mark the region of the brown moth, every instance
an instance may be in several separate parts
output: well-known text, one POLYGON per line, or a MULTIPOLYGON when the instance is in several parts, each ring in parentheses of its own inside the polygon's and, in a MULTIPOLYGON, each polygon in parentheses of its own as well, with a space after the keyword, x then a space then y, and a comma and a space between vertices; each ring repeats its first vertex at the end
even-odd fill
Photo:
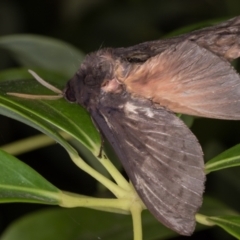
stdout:
POLYGON ((161 223, 182 235, 191 235, 195 228, 195 215, 202 204, 202 199, 205 179, 203 153, 197 139, 183 122, 173 112, 203 117, 235 120, 240 119, 240 77, 229 63, 240 56, 240 16, 218 25, 173 38, 143 43, 127 48, 107 48, 88 54, 75 75, 67 84, 63 94, 68 101, 75 102, 86 108, 102 135, 109 141, 123 165, 137 192, 148 209, 161 223))
POLYGON ((221 24, 169 39, 147 42, 127 48, 107 48, 88 54, 76 74, 68 83, 64 93, 66 99, 79 104, 87 109, 100 131, 111 144, 122 163, 137 192, 151 213, 166 226, 183 235, 191 235, 195 228, 195 215, 201 205, 205 179, 203 155, 201 148, 196 138, 188 128, 173 112, 182 113, 197 116, 222 119, 240 119, 240 78, 229 62, 240 56, 240 16, 221 24))

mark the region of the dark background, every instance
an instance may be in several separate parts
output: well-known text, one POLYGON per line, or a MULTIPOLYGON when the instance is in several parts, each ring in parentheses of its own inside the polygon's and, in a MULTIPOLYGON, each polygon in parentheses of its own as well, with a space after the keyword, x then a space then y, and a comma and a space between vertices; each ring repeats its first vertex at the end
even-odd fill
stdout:
MULTIPOLYGON (((52 0, 0 0, 0 36, 4 35, 28 33, 37 34, 54 37, 71 43, 86 53, 106 46, 115 47, 122 47, 160 38, 174 30, 188 25, 200 23, 214 19, 225 20, 234 16, 240 15, 240 0, 161 0, 52 0)), ((94 195, 96 188, 95 182, 85 174, 80 172, 69 160, 63 149, 56 145, 33 152, 19 156, 18 157, 33 167, 51 182, 61 189, 77 192, 83 194, 94 195), (86 182, 85 188, 79 189, 78 182, 86 182)), ((207 160, 224 150, 240 142, 240 122, 203 119, 196 119, 192 128, 203 148, 207 160)), ((209 174, 205 193, 216 197, 236 210, 240 211, 240 175, 240 168, 235 168, 209 174)), ((37 131, 10 119, 0 116, 0 145, 38 133, 37 131)), ((15 219, 24 214, 42 206, 27 204, 5 204, 0 206, 0 233, 15 219)), ((217 228, 194 234, 190 239, 201 239, 205 237, 211 239, 234 239, 217 228)), ((18 66, 7 53, 0 51, 0 69, 18 66)))

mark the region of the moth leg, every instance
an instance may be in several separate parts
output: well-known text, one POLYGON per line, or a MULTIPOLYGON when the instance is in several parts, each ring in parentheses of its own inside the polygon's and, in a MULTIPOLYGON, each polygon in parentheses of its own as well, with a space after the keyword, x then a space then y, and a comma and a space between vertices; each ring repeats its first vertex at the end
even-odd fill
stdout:
POLYGON ((104 139, 102 134, 100 130, 99 129, 99 128, 97 124, 91 116, 91 119, 94 125, 98 131, 100 135, 101 141, 100 149, 99 150, 99 154, 97 156, 98 158, 102 158, 103 154, 101 153, 103 153, 104 139))
POLYGON ((104 139, 100 131, 101 143, 98 156, 96 157, 101 158, 102 158, 103 147, 104 143, 104 139))

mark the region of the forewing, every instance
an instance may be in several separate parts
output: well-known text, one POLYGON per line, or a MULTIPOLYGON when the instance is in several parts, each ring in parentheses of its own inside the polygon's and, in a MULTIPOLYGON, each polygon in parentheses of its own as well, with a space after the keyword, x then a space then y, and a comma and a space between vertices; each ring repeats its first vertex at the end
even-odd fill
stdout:
POLYGON ((147 42, 141 43, 131 47, 114 49, 115 54, 120 55, 125 59, 130 60, 130 62, 144 62, 151 57, 153 57, 161 53, 166 50, 173 45, 177 44, 185 40, 189 40, 196 43, 200 46, 207 49, 217 55, 230 61, 239 57, 240 55, 240 16, 238 16, 229 20, 213 26, 212 27, 208 27, 178 36, 170 38, 147 42))
POLYGON ((195 31, 189 33, 181 36, 178 38, 188 39, 195 42, 199 45, 226 59, 230 61, 239 57, 240 55, 240 17, 238 16, 233 18, 214 26, 205 28, 195 31))
POLYGON ((197 44, 187 40, 172 46, 163 52, 149 59, 142 64, 137 64, 133 65, 129 75, 120 80, 126 85, 128 91, 133 94, 142 96, 170 109, 175 112, 205 117, 224 119, 240 119, 240 78, 229 62, 221 58, 208 50, 197 45, 197 44))
POLYGON ((196 138, 178 117, 162 108, 153 106, 149 100, 129 98, 126 102, 118 107, 106 107, 105 102, 111 103, 111 99, 106 101, 104 99, 104 105, 100 105, 97 113, 92 113, 95 122, 114 148, 136 190, 147 207, 154 216, 166 226, 183 235, 190 235, 193 231, 195 227, 195 215, 202 203, 202 196, 204 189, 205 174, 204 173, 204 165, 201 148, 196 138))

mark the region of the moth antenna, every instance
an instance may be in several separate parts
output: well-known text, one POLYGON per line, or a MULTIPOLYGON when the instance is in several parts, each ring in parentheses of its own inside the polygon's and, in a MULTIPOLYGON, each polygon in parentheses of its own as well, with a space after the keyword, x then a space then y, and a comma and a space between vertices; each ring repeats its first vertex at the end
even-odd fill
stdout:
POLYGON ((46 100, 56 100, 62 98, 63 96, 59 94, 60 95, 38 95, 28 94, 16 93, 12 92, 8 92, 5 94, 12 96, 18 97, 20 98, 31 99, 46 100))
POLYGON ((33 71, 29 69, 28 71, 35 79, 36 80, 42 85, 49 89, 58 94, 62 94, 62 91, 50 84, 44 80, 38 75, 33 71))
POLYGON ((40 95, 24 94, 20 93, 8 92, 7 95, 15 96, 18 97, 27 99, 31 99, 48 100, 54 100, 59 99, 63 97, 63 94, 61 90, 55 87, 44 80, 36 73, 33 71, 29 69, 28 71, 34 78, 36 80, 42 85, 52 91, 58 94, 59 95, 40 95))

